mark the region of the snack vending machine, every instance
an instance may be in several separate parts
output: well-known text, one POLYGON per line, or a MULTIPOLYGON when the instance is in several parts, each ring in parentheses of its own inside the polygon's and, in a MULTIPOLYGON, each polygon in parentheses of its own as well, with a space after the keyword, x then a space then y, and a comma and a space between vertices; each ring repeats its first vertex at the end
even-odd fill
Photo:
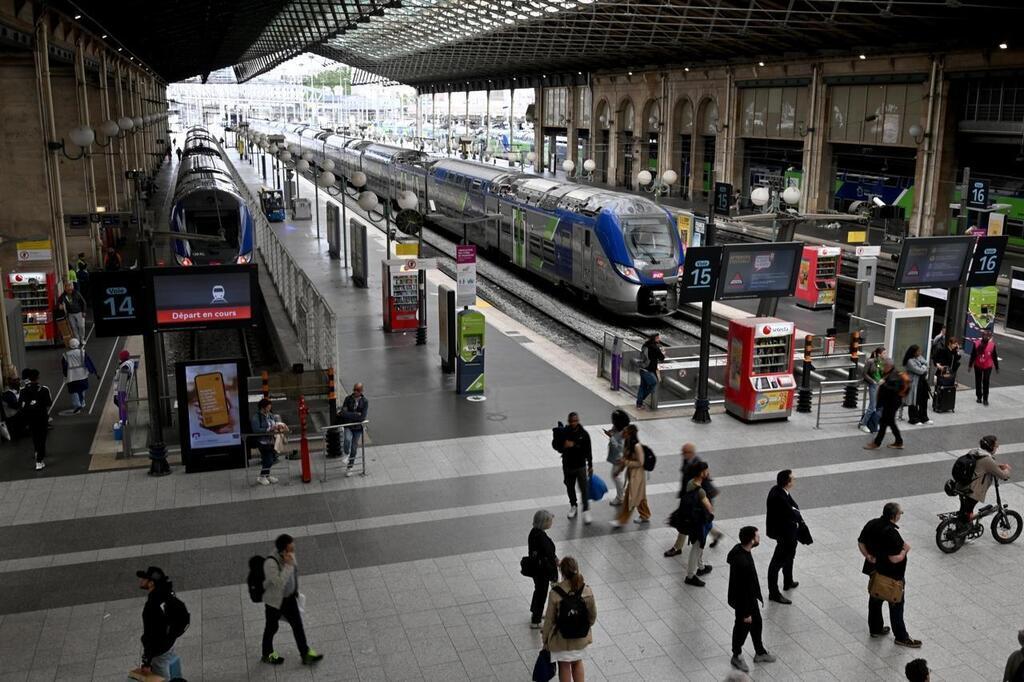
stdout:
POLYGON ((385 261, 383 265, 383 287, 384 329, 388 332, 415 330, 418 326, 419 293, 418 284, 418 272, 415 259, 409 259, 402 265, 390 265, 385 261))
POLYGON ((52 272, 19 272, 8 273, 8 287, 9 297, 17 300, 21 303, 22 323, 25 346, 51 346, 57 343, 57 329, 53 312, 57 297, 56 288, 56 275, 52 272))
POLYGON ((748 318, 730 321, 728 333, 728 352, 726 364, 725 406, 728 412, 745 421, 753 421, 788 418, 791 412, 796 384, 793 374, 793 348, 795 324, 774 318, 748 318))
POLYGON ((836 296, 837 278, 840 272, 841 247, 835 247, 804 245, 795 294, 797 305, 814 310, 829 308, 835 303, 836 296))

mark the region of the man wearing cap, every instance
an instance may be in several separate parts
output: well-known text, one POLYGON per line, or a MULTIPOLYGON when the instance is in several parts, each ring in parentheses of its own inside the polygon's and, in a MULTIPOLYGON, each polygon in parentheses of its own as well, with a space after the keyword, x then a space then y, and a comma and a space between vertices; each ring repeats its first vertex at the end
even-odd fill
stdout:
POLYGON ((69 342, 69 348, 62 357, 62 369, 67 381, 68 390, 71 400, 74 414, 79 414, 85 405, 85 394, 88 389, 88 378, 91 373, 99 379, 95 365, 77 338, 72 338, 69 342))
POLYGON ((169 679, 171 677, 170 664, 176 655, 173 649, 174 638, 169 635, 169 621, 164 605, 173 592, 173 586, 161 569, 153 565, 144 570, 140 570, 135 573, 139 579, 139 588, 149 593, 142 614, 144 630, 141 639, 143 649, 140 673, 146 674, 153 673, 169 679))

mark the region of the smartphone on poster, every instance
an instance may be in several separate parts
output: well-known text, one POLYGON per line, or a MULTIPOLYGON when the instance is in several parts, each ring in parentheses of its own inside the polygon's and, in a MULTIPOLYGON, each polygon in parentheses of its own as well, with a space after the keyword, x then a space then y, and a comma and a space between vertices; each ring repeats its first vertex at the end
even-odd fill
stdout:
POLYGON ((200 374, 195 377, 196 394, 203 428, 214 429, 228 425, 230 421, 230 417, 223 375, 220 371, 206 374, 200 374))

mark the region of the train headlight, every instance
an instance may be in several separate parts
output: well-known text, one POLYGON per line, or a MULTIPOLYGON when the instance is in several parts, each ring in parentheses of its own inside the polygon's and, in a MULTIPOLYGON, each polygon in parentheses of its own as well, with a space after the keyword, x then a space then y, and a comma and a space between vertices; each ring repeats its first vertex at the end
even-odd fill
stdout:
POLYGON ((615 270, 623 277, 628 280, 635 283, 640 283, 639 277, 637 272, 634 268, 616 263, 614 263, 615 270))
POLYGON ((677 276, 679 277, 683 277, 684 273, 684 265, 679 265, 677 269, 677 276))

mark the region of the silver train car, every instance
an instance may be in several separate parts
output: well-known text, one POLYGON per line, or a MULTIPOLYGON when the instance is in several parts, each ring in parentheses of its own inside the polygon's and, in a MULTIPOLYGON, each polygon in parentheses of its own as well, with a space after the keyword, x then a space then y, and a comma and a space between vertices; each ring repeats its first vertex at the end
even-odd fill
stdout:
POLYGON ((254 223, 249 208, 235 182, 221 147, 215 138, 204 128, 198 127, 189 130, 186 137, 171 204, 170 229, 184 237, 172 239, 172 248, 178 265, 246 264, 251 261, 254 241, 254 223), (218 239, 188 239, 188 235, 201 235, 218 239))
POLYGON ((340 183, 350 179, 359 170, 367 176, 366 188, 394 204, 403 189, 415 192, 422 212, 432 205, 431 220, 436 224, 505 259, 518 268, 573 291, 615 313, 630 315, 663 315, 670 310, 669 292, 674 289, 683 266, 683 247, 670 213, 645 197, 525 173, 488 164, 448 158, 437 159, 419 151, 331 134, 307 126, 249 121, 252 133, 284 136, 285 144, 299 146, 299 153, 310 151, 318 167, 330 158, 340 183))

